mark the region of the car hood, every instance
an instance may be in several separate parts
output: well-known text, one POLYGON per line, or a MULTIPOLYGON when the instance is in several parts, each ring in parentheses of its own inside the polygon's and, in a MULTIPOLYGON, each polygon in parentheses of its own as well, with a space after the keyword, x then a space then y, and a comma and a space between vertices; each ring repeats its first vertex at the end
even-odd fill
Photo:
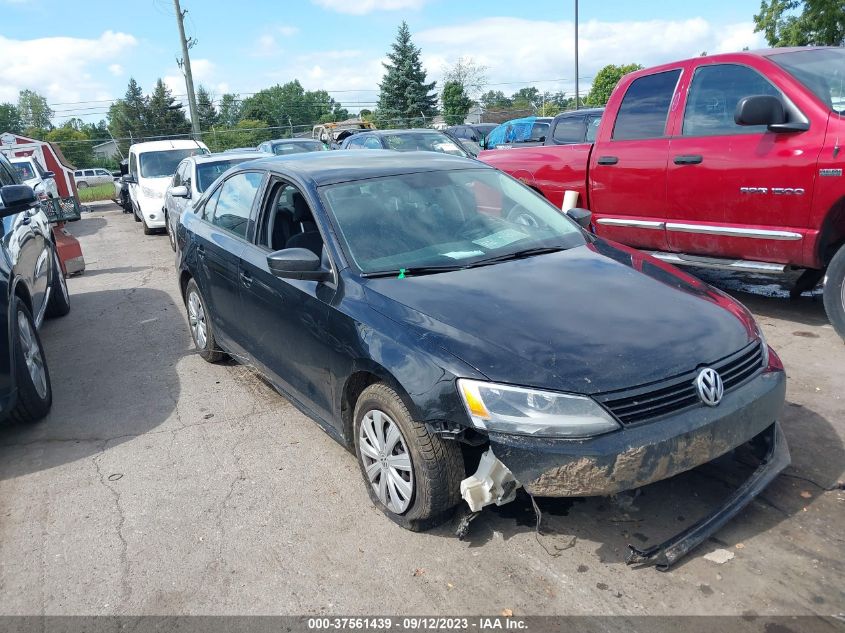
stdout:
POLYGON ((23 181, 23 185, 24 184, 34 189, 37 187, 35 186, 41 185, 42 181, 40 177, 36 177, 34 178, 28 179, 23 181))
POLYGON ((431 275, 366 280, 366 295, 371 307, 392 319, 418 329, 422 336, 460 359, 494 381, 576 393, 591 394, 632 387, 680 374, 724 357, 744 347, 757 336, 754 321, 745 308, 726 295, 671 266, 635 250, 599 239, 592 243, 561 252, 487 266, 431 275))

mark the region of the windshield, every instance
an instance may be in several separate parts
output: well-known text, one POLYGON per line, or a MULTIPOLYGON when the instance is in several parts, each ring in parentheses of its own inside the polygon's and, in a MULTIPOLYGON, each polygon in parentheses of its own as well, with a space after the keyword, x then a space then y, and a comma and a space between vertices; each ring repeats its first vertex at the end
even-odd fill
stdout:
POLYGON ((197 164, 197 179, 196 186, 198 192, 203 192, 221 175, 234 166, 250 160, 254 160, 253 158, 245 159, 241 158, 237 159, 222 160, 214 162, 205 162, 197 164))
POLYGON ((147 152, 140 154, 140 175, 145 178, 171 177, 175 172, 177 167, 181 160, 189 156, 207 154, 208 152, 202 148, 198 147, 177 149, 147 152))
POLYGON ((438 133, 424 133, 408 133, 390 134, 385 136, 385 140, 389 149, 402 152, 413 151, 432 151, 465 157, 469 154, 461 148, 446 135, 438 133))
POLYGON ((819 49, 776 54, 771 56, 772 60, 786 70, 815 94, 832 110, 840 114, 845 113, 845 49, 819 49))
POLYGON ((27 180, 35 178, 36 176, 35 172, 32 166, 29 162, 12 162, 12 166, 13 166, 18 176, 22 180, 27 180))
POLYGON ((526 187, 502 173, 491 169, 468 169, 398 175, 327 186, 321 189, 326 205, 336 224, 348 257, 365 273, 429 267, 476 265, 488 260, 535 248, 568 248, 586 243, 580 230, 555 207, 526 187))
POLYGON ((281 143, 273 145, 272 150, 275 155, 286 155, 318 151, 322 151, 326 149, 323 143, 319 141, 306 141, 308 142, 286 143, 281 143))

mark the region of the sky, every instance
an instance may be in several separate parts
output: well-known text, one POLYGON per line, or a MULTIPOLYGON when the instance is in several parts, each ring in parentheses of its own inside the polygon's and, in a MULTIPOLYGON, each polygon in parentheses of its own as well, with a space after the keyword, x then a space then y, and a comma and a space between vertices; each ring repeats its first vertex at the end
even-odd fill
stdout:
MULTIPOLYGON (((197 40, 190 52, 195 83, 204 85, 215 97, 230 91, 244 96, 271 85, 299 79, 306 89, 325 89, 352 112, 375 106, 385 57, 401 20, 407 21, 431 81, 440 79, 444 66, 463 56, 487 67, 488 88, 509 94, 527 85, 574 96, 574 0, 534 0, 527 5, 503 0, 184 0, 187 35, 197 40)), ((104 118, 111 100, 121 97, 131 76, 136 79, 147 94, 161 76, 177 98, 184 98, 185 82, 175 60, 181 56, 173 0, 84 0, 0 0, 0 102, 16 102, 18 91, 27 87, 45 95, 55 113, 54 124, 75 116, 91 122, 104 118)), ((753 31, 753 14, 759 10, 760 0, 711 0, 707 3, 647 0, 579 0, 579 81, 582 95, 598 69, 607 64, 639 63, 647 66, 701 54, 764 47, 762 35, 753 31)))

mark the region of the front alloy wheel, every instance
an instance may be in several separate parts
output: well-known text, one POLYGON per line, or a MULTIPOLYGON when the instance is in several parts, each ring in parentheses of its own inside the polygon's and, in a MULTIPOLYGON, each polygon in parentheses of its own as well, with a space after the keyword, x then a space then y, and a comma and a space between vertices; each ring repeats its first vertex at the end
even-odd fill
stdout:
POLYGON ((413 470, 410 457, 405 440, 398 426, 384 411, 370 410, 364 416, 360 425, 359 436, 359 449, 368 479, 377 497, 388 509, 397 514, 403 514, 410 505, 414 488, 413 470))
POLYGON ((33 387, 40 398, 46 399, 48 391, 47 374, 44 360, 37 336, 29 319, 23 311, 19 311, 17 320, 18 326, 18 334, 20 341, 20 349, 33 387))

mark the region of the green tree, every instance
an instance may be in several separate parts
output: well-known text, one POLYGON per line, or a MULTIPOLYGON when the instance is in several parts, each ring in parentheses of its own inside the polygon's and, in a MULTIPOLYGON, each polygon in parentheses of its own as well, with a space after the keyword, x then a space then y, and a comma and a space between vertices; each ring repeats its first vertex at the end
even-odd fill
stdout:
POLYGON ((241 104, 236 95, 230 93, 226 93, 220 98, 218 120, 221 125, 231 127, 235 126, 241 118, 241 104))
POLYGON ((24 128, 31 131, 36 130, 42 131, 45 133, 52 128, 51 120, 54 114, 53 110, 48 106, 46 98, 34 91, 30 90, 21 90, 19 94, 17 108, 19 112, 24 128))
POLYGON ((410 31, 407 23, 403 21, 399 28, 395 42, 391 46, 392 50, 387 55, 389 61, 383 64, 386 72, 380 86, 377 110, 377 119, 392 127, 412 126, 425 119, 434 117, 437 113, 436 103, 437 97, 434 91, 436 82, 426 83, 427 74, 422 66, 420 55, 421 51, 412 43, 410 31))
POLYGON ((602 106, 606 104, 613 90, 624 75, 644 68, 639 64, 634 63, 625 65, 616 65, 610 64, 599 70, 594 79, 590 91, 583 100, 584 104, 594 106, 602 106))
POLYGON ((205 131, 209 130, 218 123, 218 114, 215 108, 212 97, 204 87, 200 85, 197 90, 196 96, 197 106, 197 115, 201 130, 205 131))
POLYGON ((48 132, 45 137, 46 140, 57 144, 63 154, 71 164, 78 168, 83 168, 92 166, 94 162, 93 143, 85 133, 75 128, 72 120, 63 125, 48 132))
POLYGON ((147 121, 149 134, 154 137, 174 136, 189 133, 191 129, 190 124, 184 113, 184 109, 179 107, 172 96, 171 92, 160 78, 158 79, 155 87, 148 101, 148 116, 147 121))
POLYGON ((18 109, 16 105, 9 103, 0 103, 0 133, 6 132, 19 133, 23 132, 23 123, 18 109))
POLYGON ((755 32, 763 32, 769 45, 774 47, 787 46, 805 46, 809 45, 824 46, 841 46, 845 41, 845 0, 762 0, 759 14, 754 15, 755 32))
POLYGON ((228 127, 215 128, 212 134, 204 136, 204 140, 213 152, 239 147, 253 147, 267 140, 274 138, 274 133, 266 121, 253 119, 243 119, 234 126, 228 127))
POLYGON ((496 91, 490 90, 482 95, 479 100, 482 106, 487 110, 502 110, 511 108, 513 104, 510 98, 509 98, 500 90, 496 91))
POLYGON ((521 109, 526 109, 535 108, 541 103, 541 92, 535 87, 523 87, 512 95, 510 100, 514 108, 521 109))
POLYGON ((297 79, 282 85, 276 85, 260 91, 243 101, 240 116, 245 119, 262 120, 268 122, 271 126, 288 129, 286 133, 290 135, 290 128, 309 127, 320 121, 333 121, 349 117, 348 111, 340 106, 325 90, 306 91, 297 79))
MULTIPOLYGON (((108 114, 108 127, 116 139, 131 139, 137 141, 141 140, 148 136, 148 99, 144 95, 140 86, 134 79, 130 78, 124 98, 115 102, 110 106, 108 114)), ((131 140, 121 140, 119 143, 124 154, 128 151, 131 140)))
POLYGON ((458 81, 447 81, 444 85, 442 95, 443 114, 447 125, 457 125, 463 122, 473 104, 473 102, 466 93, 463 86, 458 81))

